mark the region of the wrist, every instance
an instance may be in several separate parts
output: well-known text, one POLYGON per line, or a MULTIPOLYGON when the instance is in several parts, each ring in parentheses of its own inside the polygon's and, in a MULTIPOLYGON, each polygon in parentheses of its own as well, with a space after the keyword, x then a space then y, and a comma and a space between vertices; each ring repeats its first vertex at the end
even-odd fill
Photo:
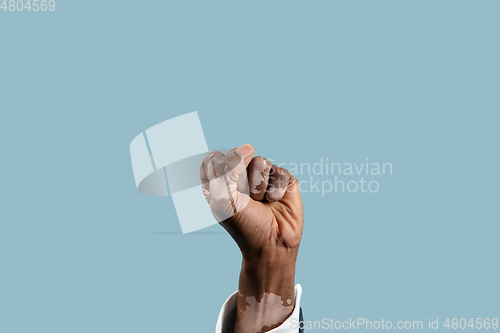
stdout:
POLYGON ((240 277, 240 283, 250 284, 255 287, 259 287, 267 289, 275 290, 287 283, 293 288, 296 263, 296 253, 285 256, 243 256, 240 277))
POLYGON ((237 302, 237 311, 234 329, 234 333, 257 332, 264 332, 277 327, 290 316, 295 306, 294 287, 294 281, 296 257, 296 253, 280 254, 252 256, 244 255, 241 269, 237 302))

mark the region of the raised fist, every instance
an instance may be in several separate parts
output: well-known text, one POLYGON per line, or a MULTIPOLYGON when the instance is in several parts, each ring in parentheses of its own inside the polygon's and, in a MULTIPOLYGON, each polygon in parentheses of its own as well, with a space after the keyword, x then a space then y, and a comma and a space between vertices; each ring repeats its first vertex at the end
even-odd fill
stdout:
POLYGON ((255 151, 251 145, 244 145, 225 154, 217 151, 210 154, 204 159, 200 169, 200 176, 203 186, 203 191, 215 218, 228 232, 236 242, 242 252, 243 262, 240 280, 234 332, 263 332, 278 326, 286 319, 293 309, 293 303, 295 263, 303 229, 303 210, 301 196, 296 178, 287 170, 271 164, 268 160, 262 157, 253 157, 255 151), (276 296, 281 301, 278 307, 275 299, 271 301, 276 296))

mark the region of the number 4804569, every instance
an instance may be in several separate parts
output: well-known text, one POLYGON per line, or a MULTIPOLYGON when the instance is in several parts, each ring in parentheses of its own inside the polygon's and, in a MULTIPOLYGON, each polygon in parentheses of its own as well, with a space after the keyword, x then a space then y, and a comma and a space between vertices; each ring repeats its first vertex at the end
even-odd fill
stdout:
POLYGON ((34 11, 54 11, 56 5, 54 0, 28 0, 25 2, 22 0, 4 0, 0 8, 6 11, 21 11, 25 10, 29 11, 33 10, 34 11))

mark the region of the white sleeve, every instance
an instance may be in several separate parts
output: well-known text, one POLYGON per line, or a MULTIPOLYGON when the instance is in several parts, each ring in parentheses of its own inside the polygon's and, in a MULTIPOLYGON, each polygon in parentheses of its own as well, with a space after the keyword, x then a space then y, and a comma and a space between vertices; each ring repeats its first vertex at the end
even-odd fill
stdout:
MULTIPOLYGON (((215 333, 226 333, 231 332, 236 310, 237 292, 235 292, 227 299, 222 308, 219 315, 217 322, 216 329, 215 333)), ((299 329, 300 298, 301 298, 302 289, 300 284, 295 285, 295 306, 293 311, 291 315, 278 327, 272 330, 266 333, 298 333, 299 329)))

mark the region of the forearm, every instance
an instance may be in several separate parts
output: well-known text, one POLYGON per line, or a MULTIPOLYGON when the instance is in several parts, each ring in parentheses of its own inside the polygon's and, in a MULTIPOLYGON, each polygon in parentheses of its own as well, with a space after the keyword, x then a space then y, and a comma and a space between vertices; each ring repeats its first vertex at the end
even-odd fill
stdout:
POLYGON ((291 252, 277 258, 276 256, 262 256, 259 258, 249 258, 244 256, 239 282, 239 286, 237 302, 237 310, 234 327, 234 333, 248 333, 265 332, 277 327, 283 323, 291 314, 295 306, 294 297, 294 279, 295 273, 296 251, 291 250, 291 252))

